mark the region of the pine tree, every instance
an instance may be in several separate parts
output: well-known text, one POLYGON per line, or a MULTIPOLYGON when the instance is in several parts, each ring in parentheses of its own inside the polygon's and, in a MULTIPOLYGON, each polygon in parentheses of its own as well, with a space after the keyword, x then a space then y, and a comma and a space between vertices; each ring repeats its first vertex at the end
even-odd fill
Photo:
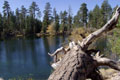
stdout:
POLYGON ((3 30, 3 18, 1 12, 0 15, 0 35, 3 30))
POLYGON ((85 3, 81 4, 81 6, 79 12, 80 17, 84 27, 86 28, 87 24, 88 12, 87 5, 88 4, 85 3))
MULTIPOLYGON (((41 11, 40 10, 37 4, 35 3, 37 2, 32 2, 31 7, 30 5, 29 11, 30 15, 35 19, 36 16, 36 12, 41 11)), ((40 13, 41 12, 39 12, 39 13, 40 13)))
POLYGON ((98 5, 96 5, 94 9, 92 10, 94 11, 90 11, 89 14, 89 23, 90 25, 88 26, 96 28, 100 28, 100 26, 101 20, 100 22, 101 16, 100 18, 101 14, 100 9, 98 5))
POLYGON ((69 5, 68 14, 68 28, 71 29, 72 27, 72 10, 70 6, 69 5))
POLYGON ((93 26, 94 23, 94 19, 93 21, 94 16, 93 11, 90 11, 88 15, 88 27, 94 27, 94 24, 93 26))
POLYGON ((40 10, 37 4, 35 3, 37 2, 32 2, 32 3, 29 9, 30 16, 32 21, 30 22, 32 22, 31 27, 32 27, 31 30, 32 28, 31 32, 33 30, 34 35, 35 34, 37 29, 36 26, 36 14, 39 19, 41 14, 40 11, 40 10))
POLYGON ((102 21, 101 19, 102 22, 101 25, 103 25, 111 18, 112 14, 112 9, 109 3, 108 4, 108 0, 104 0, 104 2, 102 4, 101 8, 101 12, 102 16, 101 14, 102 21))
POLYGON ((83 3, 82 5, 81 3, 81 6, 77 13, 78 14, 74 16, 74 25, 75 27, 79 27, 84 26, 86 29, 87 24, 88 14, 87 4, 83 3))
POLYGON ((49 2, 47 2, 45 7, 43 20, 43 32, 46 33, 46 30, 48 26, 51 22, 51 14, 52 10, 51 12, 51 6, 49 2))
POLYGON ((10 19, 10 13, 11 11, 10 6, 8 2, 9 1, 4 1, 3 8, 3 12, 4 16, 3 20, 4 28, 8 28, 9 26, 9 21, 10 23, 9 17, 10 19))
POLYGON ((10 31, 14 31, 16 28, 15 29, 16 18, 13 11, 10 12, 10 16, 9 21, 10 19, 9 24, 9 29, 10 31))
POLYGON ((16 23, 15 23, 17 31, 18 30, 20 30, 20 10, 17 8, 15 12, 16 14, 16 23))
POLYGON ((53 10, 53 14, 54 24, 56 25, 54 25, 56 33, 59 31, 59 26, 60 28, 59 21, 59 14, 58 16, 57 12, 55 8, 53 10))
POLYGON ((80 17, 79 16, 77 12, 77 15, 74 16, 73 23, 74 27, 80 27, 81 25, 80 17))
POLYGON ((27 9, 22 5, 21 7, 20 18, 20 29, 23 33, 25 29, 25 27, 26 19, 25 21, 27 13, 27 9))
POLYGON ((64 34, 65 30, 66 32, 68 28, 67 25, 67 18, 68 20, 67 15, 68 13, 65 11, 60 13, 61 19, 61 29, 64 34))

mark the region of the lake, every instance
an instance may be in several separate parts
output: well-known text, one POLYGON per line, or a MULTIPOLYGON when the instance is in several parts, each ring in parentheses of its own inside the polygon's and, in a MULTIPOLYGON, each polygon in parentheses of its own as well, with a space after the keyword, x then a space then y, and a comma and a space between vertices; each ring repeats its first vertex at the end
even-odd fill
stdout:
POLYGON ((52 59, 51 58, 47 53, 49 52, 53 52, 62 45, 62 43, 66 41, 65 37, 61 36, 57 37, 44 37, 40 38, 22 39, 16 39, 0 41, 0 78, 4 79, 5 80, 47 80, 52 71, 52 67, 51 69, 50 63, 52 59))
MULTIPOLYGON (((7 80, 47 80, 49 76, 52 72, 53 70, 50 64, 52 60, 52 59, 48 54, 48 52, 52 53, 53 52, 58 48, 67 43, 68 40, 67 39, 65 36, 56 36, 54 37, 49 37, 33 38, 25 39, 27 38, 21 39, 12 39, 8 40, 0 41, 0 79, 7 80)), ((104 40, 100 40, 94 45, 98 45, 98 49, 104 52, 105 51, 109 51, 107 50, 107 46, 105 44, 107 40, 105 39, 106 40, 102 39, 104 40)), ((107 53, 108 57, 109 57, 115 60, 119 59, 118 55, 114 54, 108 54, 108 52, 107 53)))

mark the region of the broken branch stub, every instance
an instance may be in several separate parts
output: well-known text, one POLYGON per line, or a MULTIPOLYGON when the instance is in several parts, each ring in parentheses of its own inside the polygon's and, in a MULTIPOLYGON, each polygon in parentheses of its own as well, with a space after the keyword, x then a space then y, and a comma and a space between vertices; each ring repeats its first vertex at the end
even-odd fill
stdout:
POLYGON ((100 66, 108 66, 112 68, 113 69, 120 71, 120 64, 113 60, 103 57, 99 54, 99 53, 98 51, 94 57, 93 55, 94 60, 96 61, 96 65, 99 67, 100 66))

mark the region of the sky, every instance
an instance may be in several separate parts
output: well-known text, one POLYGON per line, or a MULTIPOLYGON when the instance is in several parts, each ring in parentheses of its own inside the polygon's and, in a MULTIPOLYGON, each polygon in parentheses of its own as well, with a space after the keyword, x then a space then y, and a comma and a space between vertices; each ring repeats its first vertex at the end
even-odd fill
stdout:
MULTIPOLYGON (((8 1, 13 12, 14 11, 15 11, 16 8, 21 8, 22 5, 26 6, 24 7, 28 9, 32 2, 35 1, 39 7, 41 11, 41 12, 43 16, 43 11, 45 7, 45 5, 48 1, 51 5, 52 9, 55 8, 56 8, 57 12, 59 13, 61 11, 67 10, 68 12, 68 7, 71 6, 72 10, 72 14, 75 15, 76 15, 77 11, 79 10, 80 6, 82 3, 86 3, 87 5, 88 10, 92 10, 95 6, 96 4, 100 6, 101 6, 101 5, 104 0, 6 0, 7 1, 8 1)), ((120 0, 108 0, 110 5, 112 6, 113 9, 116 5, 119 5, 120 7, 120 0)), ((3 8, 3 4, 5 0, 1 0, 0 1, 0 11, 1 13, 3 11, 2 6, 3 8)))

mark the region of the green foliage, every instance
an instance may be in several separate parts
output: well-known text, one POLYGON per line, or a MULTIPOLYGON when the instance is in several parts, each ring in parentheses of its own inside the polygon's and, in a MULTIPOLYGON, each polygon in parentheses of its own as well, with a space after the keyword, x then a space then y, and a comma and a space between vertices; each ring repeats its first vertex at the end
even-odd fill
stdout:
POLYGON ((41 13, 39 8, 37 4, 35 3, 37 2, 32 2, 31 6, 29 8, 29 12, 31 17, 34 18, 36 17, 37 14, 37 17, 41 17, 41 13))
MULTIPOLYGON (((19 15, 20 19, 19 17, 20 22, 19 20, 20 26, 19 30, 22 31, 22 29, 25 29, 25 25, 26 21, 25 22, 27 11, 27 9, 23 6, 21 6, 21 13, 19 15)), ((16 13, 16 15, 17 15, 17 14, 16 13)))
POLYGON ((94 11, 90 11, 89 14, 89 27, 99 28, 101 26, 100 23, 100 15, 101 17, 100 9, 98 5, 96 5, 94 9, 92 10, 94 11))
POLYGON ((77 14, 75 17, 74 15, 73 27, 77 27, 77 28, 81 26, 82 26, 80 20, 79 16, 77 14))
POLYGON ((117 30, 116 28, 113 32, 113 36, 112 34, 109 38, 109 44, 111 45, 109 45, 112 52, 112 53, 119 54, 120 54, 120 34, 119 36, 120 32, 119 27, 117 30))
MULTIPOLYGON (((53 35, 61 33, 65 33, 69 32, 71 33, 70 38, 70 40, 72 40, 76 41, 81 40, 87 36, 93 29, 102 27, 111 17, 112 15, 112 9, 114 14, 117 7, 118 7, 117 5, 113 10, 111 7, 107 0, 104 0, 100 8, 97 4, 92 11, 88 11, 87 6, 87 4, 83 3, 80 7, 76 15, 74 17, 72 14, 72 10, 70 6, 68 10, 69 11, 62 11, 59 13, 56 12, 58 11, 54 8, 52 14, 52 9, 50 3, 46 3, 44 12, 43 21, 41 21, 41 13, 39 8, 36 2, 32 2, 32 3, 29 8, 30 9, 27 9, 23 6, 22 5, 20 9, 18 7, 15 12, 11 10, 11 9, 8 1, 4 1, 3 8, 3 13, 0 13, 0 38, 3 37, 16 36, 27 35, 40 34, 47 35, 45 34, 53 35)), ((103 50, 101 51, 105 53, 106 53, 110 52, 120 54, 120 38, 119 36, 120 32, 119 27, 120 29, 120 18, 117 25, 118 29, 114 30, 113 34, 109 35, 110 36, 105 36, 99 39, 92 45, 90 46, 94 46, 94 48, 103 50)))
POLYGON ((3 26, 2 22, 3 23, 2 13, 1 15, 0 13, 0 31, 2 31, 3 26))
POLYGON ((71 7, 69 7, 68 12, 68 30, 71 30, 72 26, 72 20, 73 22, 72 17, 72 11, 71 7))
POLYGON ((112 43, 114 43, 114 47, 111 48, 113 49, 111 49, 113 53, 120 54, 120 44, 119 46, 120 42, 120 37, 114 42, 112 43))
POLYGON ((9 3, 7 2, 9 1, 4 1, 3 8, 3 15, 4 13, 3 24, 5 25, 4 28, 8 28, 8 27, 10 23, 10 12, 11 12, 9 3))
POLYGON ((59 15, 57 13, 56 9, 54 7, 53 13, 54 25, 56 33, 59 31, 59 26, 60 28, 59 21, 59 15))
POLYGON ((41 13, 40 15, 40 10, 37 4, 35 3, 37 2, 32 2, 32 3, 29 9, 30 17, 30 22, 32 22, 31 26, 31 30, 33 34, 37 33, 36 32, 36 24, 35 26, 36 22, 36 18, 35 20, 36 16, 36 12, 37 12, 37 16, 40 17, 41 13), (34 31, 32 31, 32 30, 33 30, 34 31))
POLYGON ((117 27, 120 28, 120 17, 118 20, 117 27))
POLYGON ((85 27, 86 27, 88 15, 87 13, 88 12, 87 5, 88 4, 83 3, 80 8, 80 13, 79 11, 81 19, 81 20, 84 26, 85 27))
POLYGON ((11 9, 10 11, 10 6, 8 2, 9 1, 4 1, 3 12, 5 17, 9 17, 10 13, 11 9))
POLYGON ((95 7, 92 12, 91 10, 89 13, 89 17, 88 24, 89 22, 88 26, 90 27, 99 28, 105 24, 106 22, 107 24, 107 21, 111 18, 112 14, 112 9, 109 3, 108 4, 108 0, 104 0, 104 1, 101 6, 101 7, 100 9, 98 5, 95 6, 95 7))
POLYGON ((15 28, 15 24, 14 24, 16 21, 15 17, 16 18, 13 12, 11 12, 10 15, 9 28, 9 30, 13 30, 15 28))
POLYGON ((67 14, 69 14, 65 11, 60 13, 61 23, 61 29, 64 34, 65 30, 66 32, 68 28, 67 25, 67 14))
POLYGON ((104 0, 103 4, 102 2, 101 11, 101 15, 102 13, 101 17, 103 21, 101 22, 104 22, 100 24, 103 25, 111 18, 112 14, 112 9, 109 3, 108 4, 108 0, 104 0))
POLYGON ((46 30, 48 26, 51 22, 51 14, 52 10, 51 12, 51 6, 49 2, 47 3, 46 4, 44 12, 43 23, 43 32, 46 33, 46 30))
POLYGON ((81 6, 78 12, 77 11, 77 15, 74 16, 74 26, 78 27, 83 26, 86 28, 87 24, 88 14, 87 4, 86 3, 82 3, 84 4, 81 4, 81 6))
MULTIPOLYGON (((21 6, 20 10, 18 7, 15 12, 11 10, 10 6, 8 1, 4 1, 3 8, 3 13, 0 13, 0 34, 3 34, 8 36, 11 35, 11 31, 13 35, 34 35, 38 33, 42 34, 46 34, 47 31, 48 33, 48 26, 54 23, 54 26, 55 34, 64 33, 71 33, 72 30, 74 30, 74 28, 84 27, 85 28, 87 27, 88 29, 93 28, 100 28, 102 26, 111 18, 112 14, 112 9, 109 3, 108 4, 108 0, 104 0, 100 8, 97 4, 93 10, 89 11, 88 11, 86 3, 82 3, 76 15, 74 17, 72 14, 72 10, 70 6, 68 9, 68 11, 62 11, 59 13, 56 12, 58 11, 54 8, 52 13, 52 9, 51 6, 49 2, 46 3, 44 13, 43 19, 41 19, 41 13, 39 8, 37 4, 33 1, 29 8, 30 9, 27 9, 23 6, 21 6), (87 13, 89 12, 89 14, 87 13)), ((120 24, 120 23, 119 23, 117 25, 119 28, 120 24)), ((113 9, 115 10, 117 6, 113 9)), ((120 22, 120 18, 119 21, 120 22)))

